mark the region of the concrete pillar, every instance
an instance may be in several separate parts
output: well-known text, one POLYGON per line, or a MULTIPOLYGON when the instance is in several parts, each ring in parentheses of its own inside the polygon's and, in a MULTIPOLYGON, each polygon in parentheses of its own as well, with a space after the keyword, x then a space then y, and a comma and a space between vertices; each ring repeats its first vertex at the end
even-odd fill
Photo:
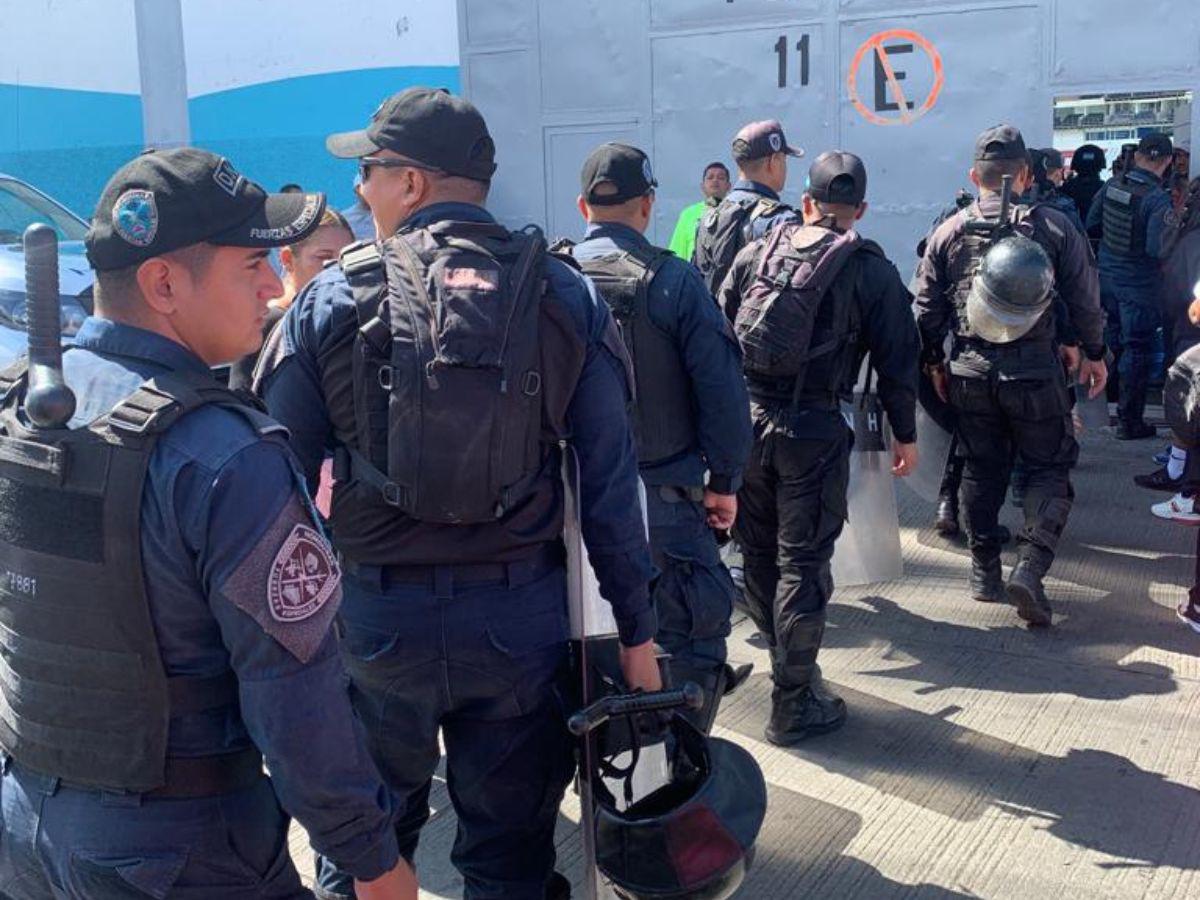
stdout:
POLYGON ((186 64, 181 5, 182 0, 134 0, 138 46, 144 142, 147 147, 171 147, 189 143, 190 137, 186 64))

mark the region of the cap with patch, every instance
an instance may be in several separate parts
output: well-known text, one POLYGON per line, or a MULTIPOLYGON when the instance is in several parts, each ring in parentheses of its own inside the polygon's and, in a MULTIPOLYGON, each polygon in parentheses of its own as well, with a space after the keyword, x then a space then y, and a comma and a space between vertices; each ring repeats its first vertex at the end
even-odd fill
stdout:
POLYGON ((1160 133, 1153 133, 1142 137, 1136 148, 1136 152, 1152 160, 1157 160, 1172 156, 1174 151, 1173 143, 1168 135, 1160 133))
POLYGON ((771 119, 747 124, 737 133, 732 144, 732 152, 736 162, 742 162, 765 158, 777 153, 783 153, 798 158, 804 156, 804 151, 790 146, 787 141, 780 121, 771 119))
POLYGON ((1028 159, 1026 147, 1022 134, 1015 126, 1001 124, 988 129, 980 134, 975 145, 975 161, 1011 160, 1028 159))
POLYGON ((270 248, 294 243, 310 235, 318 226, 325 207, 325 195, 313 193, 268 194, 262 187, 240 175, 225 158, 197 148, 186 147, 147 151, 119 169, 108 182, 102 194, 85 239, 88 260, 96 271, 122 269, 185 247, 201 243, 252 248, 270 248))
POLYGON ((489 181, 496 170, 495 146, 482 116, 473 104, 442 89, 412 87, 391 96, 380 105, 366 129, 330 135, 326 141, 327 150, 336 157, 355 159, 373 155, 385 149, 448 174, 483 181, 489 181))
POLYGON ((604 206, 617 205, 645 195, 657 186, 649 159, 644 152, 634 147, 618 143, 608 143, 598 146, 585 160, 581 173, 581 189, 586 202, 593 206, 604 206), (612 185, 615 191, 598 192, 599 187, 606 184, 612 185))
POLYGON ((858 206, 866 196, 867 174, 862 160, 854 154, 844 151, 836 150, 823 153, 811 164, 808 176, 806 191, 817 202, 858 206))

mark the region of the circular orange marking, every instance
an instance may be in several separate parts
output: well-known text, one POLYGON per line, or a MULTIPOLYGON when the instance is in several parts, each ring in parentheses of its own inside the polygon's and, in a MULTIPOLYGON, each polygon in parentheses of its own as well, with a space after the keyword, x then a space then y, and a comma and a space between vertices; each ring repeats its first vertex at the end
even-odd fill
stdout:
POLYGON ((935 106, 944 84, 944 71, 941 56, 931 42, 917 32, 903 29, 894 29, 875 34, 860 46, 853 57, 847 77, 848 93, 855 107, 863 117, 873 124, 885 126, 910 125, 935 106), (928 95, 920 106, 912 110, 907 109, 907 99, 899 81, 895 77, 889 57, 883 45, 890 41, 906 41, 920 47, 929 57, 933 67, 934 83, 928 95), (857 81, 858 73, 868 52, 877 54, 882 67, 886 74, 893 100, 900 108, 894 116, 884 116, 869 108, 858 96, 857 81))

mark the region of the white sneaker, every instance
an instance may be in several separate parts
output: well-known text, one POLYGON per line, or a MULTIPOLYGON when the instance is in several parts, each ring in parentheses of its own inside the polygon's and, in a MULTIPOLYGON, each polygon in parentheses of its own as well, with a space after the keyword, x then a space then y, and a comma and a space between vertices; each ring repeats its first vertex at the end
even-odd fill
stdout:
POLYGON ((1200 526, 1200 510, 1196 510, 1195 497, 1187 497, 1181 494, 1176 494, 1172 499, 1152 506, 1150 511, 1157 517, 1176 522, 1183 525, 1200 526))

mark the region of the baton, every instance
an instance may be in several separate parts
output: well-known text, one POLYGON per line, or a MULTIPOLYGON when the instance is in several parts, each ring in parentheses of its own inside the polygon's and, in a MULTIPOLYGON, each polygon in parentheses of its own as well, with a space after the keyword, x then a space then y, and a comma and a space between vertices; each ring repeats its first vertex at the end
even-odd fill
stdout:
POLYGON ((997 236, 1007 227, 1008 223, 1011 200, 1013 177, 1010 175, 1002 175, 1001 202, 998 223, 995 232, 997 236))
POLYGON ((605 697, 591 704, 569 717, 567 724, 568 730, 577 737, 584 736, 611 719, 645 713, 667 711, 686 708, 696 710, 704 706, 704 691, 694 682, 686 682, 678 689, 648 693, 618 695, 605 697))
POLYGON ((34 223, 26 229, 23 236, 26 283, 26 306, 29 368, 25 410, 31 422, 38 428, 49 429, 64 427, 75 412, 76 398, 64 380, 62 366, 61 325, 58 268, 58 241, 56 232, 46 224, 34 223))

